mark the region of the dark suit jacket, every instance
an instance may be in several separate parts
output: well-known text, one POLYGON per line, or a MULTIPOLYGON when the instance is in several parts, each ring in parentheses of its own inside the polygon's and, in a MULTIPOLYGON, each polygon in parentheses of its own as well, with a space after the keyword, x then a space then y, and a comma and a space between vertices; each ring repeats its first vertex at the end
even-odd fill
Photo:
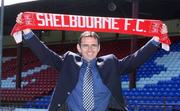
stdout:
MULTIPOLYGON (((79 77, 79 74, 80 68, 82 64, 82 60, 81 56, 75 53, 69 51, 63 55, 62 56, 58 55, 49 49, 42 43, 40 42, 38 38, 34 36, 34 37, 30 39, 25 41, 28 46, 41 61, 44 65, 45 64, 55 67, 60 73, 58 81, 53 93, 53 94, 49 107, 49 111, 58 111, 64 107, 66 99, 75 87, 79 77)), ((154 45, 150 42, 149 42, 133 54, 126 57, 120 60, 116 58, 117 57, 112 54, 106 55, 107 56, 102 56, 97 58, 97 67, 100 73, 103 82, 108 88, 111 92, 112 96, 111 101, 109 104, 110 107, 118 109, 121 109, 121 111, 126 111, 127 109, 125 102, 123 98, 120 80, 120 76, 125 73, 128 73, 133 71, 146 61, 158 48, 158 47, 154 45)))

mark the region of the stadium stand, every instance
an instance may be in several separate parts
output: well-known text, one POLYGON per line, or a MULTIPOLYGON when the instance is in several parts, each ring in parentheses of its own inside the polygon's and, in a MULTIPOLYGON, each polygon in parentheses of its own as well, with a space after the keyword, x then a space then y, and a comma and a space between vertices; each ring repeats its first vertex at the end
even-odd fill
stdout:
MULTIPOLYGON (((180 63, 180 43, 176 42, 171 47, 171 51, 167 52, 160 50, 156 53, 144 64, 137 70, 137 87, 133 89, 129 89, 129 80, 128 75, 122 75, 122 84, 124 96, 128 105, 130 111, 180 111, 180 85, 179 87, 180 79, 180 71, 179 67, 180 63)), ((59 76, 56 70, 46 65, 42 65, 39 61, 28 49, 24 49, 23 67, 22 76, 22 89, 15 89, 16 71, 16 58, 13 54, 13 57, 7 56, 3 58, 3 72, 1 90, 1 98, 3 106, 7 107, 26 108, 47 109, 51 96, 53 89, 55 86, 56 80, 59 76)), ((101 50, 100 55, 108 54, 109 53, 113 53, 120 58, 126 56, 129 52, 130 47, 127 45, 131 42, 125 39, 122 44, 122 41, 104 42, 102 44, 103 50, 101 50), (108 47, 111 46, 111 48, 108 47)), ((60 54, 65 52, 65 50, 61 50, 60 46, 52 46, 51 48, 55 51, 60 54)), ((75 51, 73 44, 71 45, 63 45, 63 49, 75 51)), ((140 42, 139 46, 143 45, 146 42, 140 42)))

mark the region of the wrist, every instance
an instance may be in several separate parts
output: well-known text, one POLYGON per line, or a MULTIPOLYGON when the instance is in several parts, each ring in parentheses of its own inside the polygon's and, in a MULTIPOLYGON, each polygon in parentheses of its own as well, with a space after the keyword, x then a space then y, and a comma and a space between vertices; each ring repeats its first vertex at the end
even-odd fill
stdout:
POLYGON ((157 36, 153 36, 153 40, 156 42, 160 42, 159 39, 159 37, 157 36))
POLYGON ((23 32, 25 35, 31 32, 31 29, 24 29, 23 32))

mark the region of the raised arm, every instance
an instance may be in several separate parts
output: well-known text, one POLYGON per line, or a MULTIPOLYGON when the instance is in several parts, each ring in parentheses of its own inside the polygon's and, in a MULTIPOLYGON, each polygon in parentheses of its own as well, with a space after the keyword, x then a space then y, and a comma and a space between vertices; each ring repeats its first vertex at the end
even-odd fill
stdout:
MULTIPOLYGON (((31 29, 26 29, 22 31, 23 35, 23 39, 24 41, 33 52, 43 64, 46 64, 54 67, 59 70, 60 70, 62 66, 63 58, 64 57, 60 56, 51 50, 43 43, 39 40, 37 36, 33 33, 31 29)), ((23 22, 22 17, 22 13, 21 13, 17 15, 16 21, 17 23, 22 24, 23 22)))
POLYGON ((134 53, 122 59, 120 59, 118 65, 119 63, 118 67, 119 65, 120 72, 127 73, 131 72, 133 71, 148 60, 157 50, 159 46, 158 44, 160 43, 156 42, 152 39, 151 40, 138 50, 134 53))
MULTIPOLYGON (((160 46, 159 37, 155 36, 153 38, 142 47, 134 53, 120 60, 119 61, 119 67, 120 71, 124 73, 128 73, 133 71, 148 60, 157 50, 159 47, 160 49, 160 46)), ((162 35, 163 34, 167 33, 167 27, 164 23, 163 26, 161 30, 162 35)))

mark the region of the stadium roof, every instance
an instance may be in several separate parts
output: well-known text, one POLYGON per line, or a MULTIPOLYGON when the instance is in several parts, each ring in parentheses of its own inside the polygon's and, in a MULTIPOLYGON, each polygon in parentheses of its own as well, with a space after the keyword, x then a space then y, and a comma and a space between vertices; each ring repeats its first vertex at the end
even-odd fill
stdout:
MULTIPOLYGON (((63 14, 87 15, 97 16, 101 16, 122 17, 132 17, 132 1, 134 0, 38 0, 36 1, 21 3, 5 6, 4 11, 4 32, 5 34, 10 33, 10 31, 15 22, 15 19, 18 13, 25 11, 26 11, 49 12, 63 14)), ((166 20, 173 19, 180 19, 180 0, 139 0, 139 18, 152 19, 166 20)))

